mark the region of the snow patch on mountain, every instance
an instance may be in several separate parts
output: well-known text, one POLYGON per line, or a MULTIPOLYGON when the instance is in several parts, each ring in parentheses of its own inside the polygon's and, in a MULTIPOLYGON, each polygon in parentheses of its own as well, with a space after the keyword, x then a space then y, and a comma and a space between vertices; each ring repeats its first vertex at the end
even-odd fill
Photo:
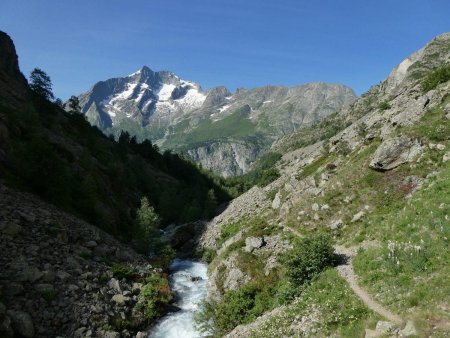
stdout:
POLYGON ((122 92, 118 94, 111 100, 111 104, 112 104, 117 101, 124 100, 128 99, 133 95, 134 91, 138 84, 136 83, 128 83, 127 85, 127 89, 122 92))
POLYGON ((187 92, 184 97, 174 100, 177 102, 183 107, 189 106, 194 107, 196 108, 201 106, 205 100, 206 99, 206 95, 202 93, 197 89, 193 88, 192 88, 187 91, 187 92))
POLYGON ((157 95, 158 95, 160 101, 166 101, 170 99, 173 91, 176 87, 175 85, 171 84, 163 84, 159 91, 157 95))
POLYGON ((145 94, 148 90, 149 86, 147 85, 149 84, 143 83, 140 86, 140 91, 137 98, 136 97, 135 102, 140 102, 145 94))
POLYGON ((218 109, 219 110, 219 114, 220 113, 228 109, 231 105, 229 104, 227 105, 226 105, 218 109))

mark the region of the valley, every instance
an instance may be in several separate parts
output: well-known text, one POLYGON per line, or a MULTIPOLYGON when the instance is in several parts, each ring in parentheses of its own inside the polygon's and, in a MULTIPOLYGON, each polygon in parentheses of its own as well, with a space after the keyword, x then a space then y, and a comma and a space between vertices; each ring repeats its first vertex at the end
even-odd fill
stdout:
POLYGON ((359 97, 348 86, 318 82, 289 87, 269 86, 231 91, 222 86, 207 90, 168 71, 156 72, 145 66, 128 76, 99 82, 79 97, 79 112, 40 95, 21 73, 14 44, 8 35, 0 31, 0 244, 2 249, 0 281, 0 336, 5 337, 227 337, 447 337, 450 332, 450 219, 450 32, 439 35, 398 64, 384 79, 359 97))

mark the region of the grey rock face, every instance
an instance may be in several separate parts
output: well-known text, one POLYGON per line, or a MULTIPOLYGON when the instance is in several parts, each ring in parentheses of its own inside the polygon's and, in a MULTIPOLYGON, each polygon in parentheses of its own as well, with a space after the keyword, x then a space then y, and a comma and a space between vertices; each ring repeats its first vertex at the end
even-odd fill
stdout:
POLYGON ((227 142, 213 142, 207 145, 187 150, 187 155, 197 163, 201 164, 204 167, 210 169, 223 176, 228 177, 242 174, 248 171, 252 163, 257 160, 262 152, 258 145, 252 142, 238 141, 229 141, 227 142))
POLYGON ((405 136, 399 136, 401 137, 390 138, 384 141, 378 148, 369 166, 374 169, 381 170, 390 170, 404 163, 410 162, 421 152, 422 148, 419 142, 416 140, 411 139, 405 136))
POLYGON ((205 107, 214 107, 221 106, 227 103, 227 98, 228 98, 232 95, 226 87, 221 86, 212 89, 209 91, 207 96, 203 105, 205 107))

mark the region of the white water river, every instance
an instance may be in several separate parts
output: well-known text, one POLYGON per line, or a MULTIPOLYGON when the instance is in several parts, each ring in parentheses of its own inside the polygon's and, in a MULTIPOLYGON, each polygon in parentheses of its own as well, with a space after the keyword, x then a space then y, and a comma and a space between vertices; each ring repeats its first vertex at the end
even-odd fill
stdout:
POLYGON ((195 325, 194 314, 199 308, 201 302, 206 298, 207 294, 206 284, 207 282, 207 265, 203 263, 189 260, 182 260, 176 259, 171 265, 170 283, 172 290, 176 293, 177 301, 177 306, 182 309, 177 312, 171 313, 164 317, 149 333, 149 338, 193 338, 204 337, 201 333, 196 330, 195 325), (193 281, 191 277, 200 277, 201 279, 193 281))

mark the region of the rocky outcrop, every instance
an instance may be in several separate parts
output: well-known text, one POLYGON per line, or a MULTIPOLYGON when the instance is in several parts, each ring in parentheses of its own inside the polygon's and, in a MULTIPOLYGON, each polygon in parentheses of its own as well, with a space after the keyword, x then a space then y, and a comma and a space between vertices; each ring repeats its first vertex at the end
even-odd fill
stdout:
POLYGON ((252 279, 239 268, 238 253, 233 253, 219 263, 209 274, 208 282, 207 286, 208 290, 208 298, 216 301, 221 299, 224 292, 231 290, 237 290, 246 284, 252 279))
POLYGON ((263 149, 259 145, 252 142, 238 141, 235 142, 231 141, 229 142, 213 142, 207 145, 194 148, 187 151, 186 154, 197 163, 225 177, 240 175, 248 171, 250 167, 261 155, 263 149))
POLYGON ((379 170, 390 170, 400 165, 401 164, 411 162, 422 150, 419 140, 414 140, 405 136, 397 136, 399 137, 390 138, 384 141, 377 149, 369 166, 374 169, 379 170))
POLYGON ((0 336, 45 337, 61 336, 74 337, 105 337, 109 334, 115 334, 115 337, 130 337, 148 324, 135 308, 142 285, 114 274, 113 266, 119 264, 134 269, 136 278, 141 278, 157 272, 149 265, 147 260, 99 229, 76 218, 64 213, 28 194, 18 192, 0 185, 0 245, 2 249, 0 279, 0 336), (118 322, 123 322, 123 327, 119 329, 118 322), (106 327, 109 332, 104 332, 106 327))
POLYGON ((18 63, 18 58, 12 39, 5 33, 0 30, 0 91, 3 100, 7 101, 5 103, 16 106, 22 106, 27 96, 28 85, 26 80, 20 71, 18 63))
POLYGON ((220 235, 221 226, 224 224, 235 222, 247 216, 256 216, 267 209, 270 205, 270 202, 267 197, 265 189, 255 186, 246 193, 238 197, 231 202, 221 214, 217 216, 206 225, 205 230, 200 239, 199 244, 202 248, 218 249, 217 246, 216 240, 220 235))

